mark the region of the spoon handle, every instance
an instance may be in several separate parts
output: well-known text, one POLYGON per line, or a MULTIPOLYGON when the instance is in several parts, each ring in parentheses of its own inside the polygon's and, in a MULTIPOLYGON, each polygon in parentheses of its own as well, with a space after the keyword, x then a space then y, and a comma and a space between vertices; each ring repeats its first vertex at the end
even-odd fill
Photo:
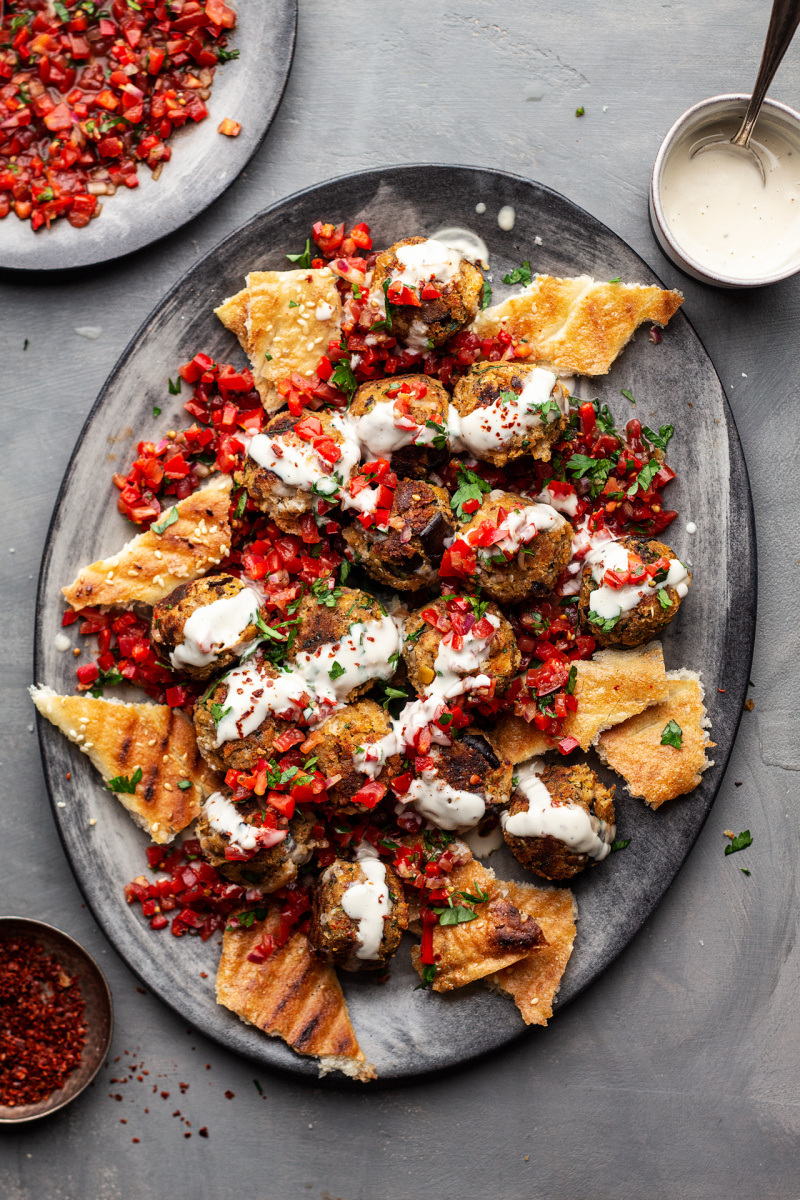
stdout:
POLYGON ((755 86, 743 121, 732 142, 738 145, 747 146, 768 89, 800 23, 800 0, 774 0, 768 29, 755 86))

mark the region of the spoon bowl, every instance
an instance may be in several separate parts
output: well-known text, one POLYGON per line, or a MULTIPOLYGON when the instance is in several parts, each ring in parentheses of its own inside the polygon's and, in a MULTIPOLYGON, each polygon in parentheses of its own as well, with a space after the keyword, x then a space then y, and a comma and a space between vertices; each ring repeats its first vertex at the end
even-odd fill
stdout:
POLYGON ((722 139, 723 140, 714 139, 695 148, 692 152, 691 157, 696 157, 701 154, 711 151, 720 151, 738 156, 749 160, 760 174, 762 185, 766 185, 766 173, 763 161, 758 153, 750 145, 739 142, 734 138, 730 140, 722 139))

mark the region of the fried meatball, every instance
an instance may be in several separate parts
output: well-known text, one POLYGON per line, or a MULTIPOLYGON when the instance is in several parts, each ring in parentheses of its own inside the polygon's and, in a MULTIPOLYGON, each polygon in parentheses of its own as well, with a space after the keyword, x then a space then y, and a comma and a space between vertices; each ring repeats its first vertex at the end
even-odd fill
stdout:
MULTIPOLYGON (((469 608, 466 613, 470 627, 463 637, 463 646, 459 652, 452 648, 453 632, 435 627, 423 618, 423 613, 435 610, 440 625, 451 624, 448 606, 457 602, 441 596, 429 605, 408 617, 405 623, 405 641, 403 652, 410 682, 419 695, 423 696, 434 691, 449 699, 464 693, 464 677, 487 675, 495 681, 495 694, 500 694, 509 684, 521 660, 521 656, 512 627, 494 603, 488 602, 482 619, 476 623, 469 608)), ((459 611, 456 615, 459 624, 464 625, 459 611)), ((471 688, 472 693, 484 691, 471 688)))
POLYGON ((318 499, 328 495, 335 499, 339 489, 333 471, 339 475, 342 483, 346 485, 358 460, 358 446, 337 427, 342 418, 328 411, 310 412, 304 410, 299 417, 283 411, 268 422, 263 433, 255 435, 248 443, 248 449, 242 468, 235 473, 235 481, 246 488, 250 498, 260 510, 268 514, 283 531, 301 535, 300 516, 313 511, 318 499), (321 438, 330 439, 339 449, 341 458, 333 464, 313 446, 321 438), (306 423, 311 439, 301 437, 293 431, 300 422, 306 423), (317 423, 320 428, 319 436, 312 436, 317 423))
POLYGON ((314 819, 298 812, 290 821, 284 838, 275 844, 253 851, 258 846, 259 835, 268 841, 274 832, 259 825, 262 802, 256 798, 233 805, 227 788, 224 793, 217 793, 206 801, 198 820, 197 831, 204 857, 227 879, 244 887, 256 886, 269 893, 294 881, 299 869, 309 860, 315 844, 311 836, 314 819), (227 860, 224 853, 231 845, 240 846, 249 857, 240 861, 227 860))
POLYGON ((476 365, 456 383, 452 401, 460 416, 460 438, 467 449, 477 458, 501 467, 526 453, 542 461, 549 461, 552 446, 561 436, 568 422, 569 392, 552 373, 532 365, 517 363, 498 363, 490 365, 476 365))
POLYGON ((400 281, 410 288, 420 300, 420 304, 395 304, 389 296, 392 318, 390 333, 404 342, 411 348, 422 352, 438 347, 472 322, 477 313, 483 291, 483 276, 479 269, 451 249, 432 239, 416 236, 400 240, 378 256, 372 278, 372 290, 380 296, 385 281, 393 282, 400 281), (420 294, 427 283, 432 283, 439 294, 438 298, 422 299, 420 294), (423 250, 403 255, 403 247, 425 246, 423 250))
POLYGON ((391 459, 392 470, 401 478, 426 478, 446 460, 449 401, 449 395, 438 379, 423 375, 407 375, 400 378, 387 378, 363 383, 356 393, 349 410, 364 457, 368 459, 391 459))
POLYGON ((354 522, 343 530, 343 537, 353 554, 355 562, 361 565, 373 579, 401 591, 413 592, 430 586, 436 581, 445 545, 445 538, 452 537, 455 527, 447 490, 421 480, 400 480, 395 491, 387 529, 382 530, 376 527, 365 529, 360 522, 354 522))
POLYGON ((493 491, 487 494, 467 525, 460 528, 456 537, 475 545, 477 581, 488 596, 500 603, 513 604, 532 596, 543 596, 552 591, 571 558, 573 530, 568 521, 549 505, 532 502, 511 493, 493 491), (498 533, 505 531, 505 537, 488 545, 480 546, 478 533, 485 521, 496 528, 498 533))
MULTIPOLYGON (((224 741, 217 747, 218 721, 214 718, 220 716, 230 704, 229 688, 239 689, 238 670, 219 680, 194 706, 194 723, 198 747, 203 758, 213 770, 224 772, 230 769, 251 770, 260 758, 269 758, 275 738, 288 728, 287 721, 270 712, 256 729, 242 737, 224 741)), ((246 681, 277 680, 281 673, 269 663, 253 661, 244 668, 246 681)), ((292 716, 301 716, 299 708, 292 716)))
POLYGON ((377 745, 392 729, 391 721, 387 713, 373 700, 363 699, 336 712, 321 725, 314 736, 318 743, 311 752, 317 756, 317 769, 330 779, 340 777, 337 783, 327 788, 327 798, 334 808, 348 812, 365 811, 352 803, 352 797, 371 779, 376 779, 384 768, 384 749, 377 745))
POLYGON ((599 861, 607 856, 615 836, 614 787, 606 788, 586 764, 547 766, 534 762, 517 768, 518 784, 512 796, 510 808, 501 815, 505 842, 518 861, 530 871, 550 880, 566 880, 583 870, 591 861, 599 861))
POLYGON ((152 609, 151 639, 162 657, 168 657, 172 666, 194 679, 204 679, 229 666, 258 636, 259 631, 252 618, 258 613, 266 619, 266 613, 256 592, 240 580, 230 575, 219 574, 182 584, 152 609))
POLYGON ((427 754, 434 764, 413 778, 408 793, 398 798, 443 830, 463 830, 473 827, 485 816, 487 809, 508 805, 511 791, 513 769, 509 761, 501 760, 478 729, 470 728, 448 747, 432 744, 427 754))
POLYGON ((674 619, 691 581, 691 574, 666 544, 653 540, 627 538, 619 541, 606 543, 587 555, 583 569, 578 611, 583 625, 601 646, 638 646, 650 640, 674 619), (608 581, 610 571, 616 572, 617 578, 634 579, 619 586, 611 586, 608 581), (663 560, 658 570, 652 578, 644 573, 642 566, 655 564, 663 560))
POLYGON ((324 871, 313 892, 311 922, 308 935, 311 946, 320 958, 349 970, 381 970, 396 952, 408 923, 408 910, 400 882, 392 869, 376 858, 369 857, 352 863, 337 859, 324 871), (348 908, 356 915, 348 915, 348 908), (353 895, 351 888, 359 891, 353 895))
POLYGON ((302 600, 296 615, 299 621, 291 653, 293 661, 312 686, 335 691, 337 701, 352 701, 369 690, 377 679, 389 679, 394 672, 399 659, 400 637, 397 627, 380 603, 366 592, 347 588, 338 588, 319 597, 311 593, 302 600), (366 626, 351 633, 353 625, 366 626))

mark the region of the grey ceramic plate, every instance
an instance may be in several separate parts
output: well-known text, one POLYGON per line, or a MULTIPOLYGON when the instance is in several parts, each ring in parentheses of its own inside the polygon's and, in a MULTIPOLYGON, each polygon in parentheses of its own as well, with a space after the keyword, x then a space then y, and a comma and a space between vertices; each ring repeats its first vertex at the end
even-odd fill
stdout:
MULTIPOLYGON (((241 361, 239 348, 212 314, 212 307, 239 288, 247 270, 286 267, 284 252, 300 250, 315 219, 369 221, 377 245, 456 223, 472 228, 488 242, 496 291, 503 294, 502 275, 524 258, 540 271, 658 283, 643 261, 609 229, 553 191, 519 178, 487 170, 439 166, 407 166, 345 177, 300 193, 252 219, 196 265, 155 310, 125 352, 89 416, 65 478, 55 511, 41 574, 37 619, 35 678, 63 692, 74 685, 74 659, 53 649, 63 608, 59 588, 74 577, 80 565, 117 550, 131 532, 117 514, 108 448, 122 465, 131 459, 134 443, 186 420, 166 387, 178 364, 202 348, 221 361, 241 361), (516 223, 511 233, 499 230, 496 213, 507 204, 516 208, 516 223), (165 410, 155 421, 153 403, 165 410)), ((630 846, 575 881, 580 915, 578 939, 561 988, 560 1005, 573 998, 605 969, 645 921, 682 865, 710 810, 730 753, 746 693, 755 621, 755 548, 749 484, 734 421, 710 359, 687 321, 679 312, 657 347, 643 329, 603 380, 581 382, 581 392, 606 399, 622 422, 634 413, 619 389, 632 389, 638 416, 652 423, 673 423, 677 430, 669 455, 679 477, 670 487, 670 504, 683 514, 670 529, 670 543, 695 567, 692 593, 664 641, 667 664, 702 670, 716 743, 716 762, 693 795, 653 813, 620 790, 618 836, 631 839, 630 846), (691 518, 699 529, 691 540, 683 527, 691 518)), ((158 995, 206 1034, 257 1061, 313 1075, 315 1066, 215 1006, 213 982, 218 946, 151 932, 145 920, 124 902, 122 884, 143 871, 145 838, 98 780, 85 758, 45 721, 39 725, 42 753, 55 816, 73 869, 100 924, 126 961, 158 995)), ((353 980, 343 982, 362 1049, 384 1078, 411 1076, 460 1063, 517 1037, 525 1027, 512 1003, 477 987, 443 997, 412 989, 417 980, 402 949, 386 987, 353 980)), ((503 850, 489 861, 499 875, 521 875, 521 870, 503 850)))
POLYGON ((135 190, 119 189, 114 196, 105 198, 102 214, 82 229, 75 229, 64 220, 55 221, 50 230, 33 231, 29 223, 10 215, 0 222, 0 267, 37 272, 82 267, 119 258, 175 231, 209 206, 234 180, 258 148, 273 119, 285 87, 294 50, 298 0, 261 0, 237 4, 237 27, 229 37, 229 48, 240 50, 240 58, 217 69, 209 104, 209 116, 198 125, 191 124, 176 132, 171 141, 172 158, 156 182, 144 165, 138 170, 139 185, 135 190), (239 121, 243 127, 237 138, 225 137, 216 130, 225 116, 239 121))

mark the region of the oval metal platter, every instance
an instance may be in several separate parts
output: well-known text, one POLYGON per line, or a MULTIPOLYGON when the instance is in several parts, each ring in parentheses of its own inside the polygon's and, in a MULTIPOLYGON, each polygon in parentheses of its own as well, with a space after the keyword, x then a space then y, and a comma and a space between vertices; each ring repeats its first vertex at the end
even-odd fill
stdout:
POLYGON ((114 196, 105 198, 102 214, 80 230, 72 227, 65 219, 56 220, 50 228, 33 231, 29 221, 20 221, 11 214, 0 222, 0 268, 38 272, 78 268, 117 259, 144 247, 183 226, 209 206, 238 176, 260 145, 274 117, 285 88, 294 51, 298 0, 260 0, 237 5, 237 26, 229 38, 229 47, 241 56, 216 70, 206 120, 177 130, 170 141, 172 157, 156 182, 147 167, 140 164, 137 189, 119 188, 114 196), (243 128, 236 139, 219 134, 218 125, 226 116, 240 121, 243 128))
MULTIPOLYGON (((284 254, 302 249, 314 220, 368 221, 378 246, 455 224, 471 228, 488 243, 495 296, 503 296, 502 276, 526 258, 536 272, 659 283, 644 262, 613 232, 560 195, 524 179, 489 170, 447 166, 405 166, 342 177, 294 195, 255 217, 194 266, 154 311, 128 346, 89 415, 64 480, 53 517, 40 577, 34 678, 64 693, 74 688, 74 659, 53 648, 63 609, 60 590, 85 563, 115 552, 130 536, 130 528, 117 513, 108 447, 121 467, 133 458, 135 443, 186 421, 179 399, 167 395, 167 377, 199 349, 222 361, 242 362, 239 346, 213 315, 212 308, 241 287, 247 271, 288 267, 284 254), (513 231, 500 231, 496 213, 509 204, 517 212, 513 231), (153 404, 164 409, 155 421, 153 404)), ((747 472, 731 412, 710 359, 686 318, 679 311, 657 346, 642 329, 605 377, 578 382, 581 396, 601 396, 622 423, 635 414, 655 424, 675 424, 669 459, 679 476, 669 489, 669 503, 682 514, 666 534, 677 553, 692 562, 694 578, 690 597, 664 638, 667 668, 689 667, 703 673, 717 761, 694 793, 653 813, 618 786, 618 837, 631 839, 629 847, 573 881, 580 912, 576 945, 562 984, 559 1007, 575 997, 603 971, 649 917, 690 851, 713 803, 730 754, 746 694, 754 634, 756 590, 754 527, 747 472), (623 387, 638 399, 635 411, 621 394, 623 387), (698 527, 691 539, 684 527, 690 519, 698 527)), ((219 942, 156 934, 123 897, 123 884, 143 871, 145 840, 81 754, 46 721, 39 722, 39 736, 53 810, 72 868, 100 925, 123 958, 156 994, 205 1034, 258 1062, 313 1076, 317 1066, 217 1006, 213 990, 219 942)), ((444 997, 418 990, 406 947, 400 949, 385 987, 345 976, 344 987, 359 1042, 382 1079, 408 1077, 457 1065, 517 1038, 525 1028, 513 1003, 476 985, 444 997)), ((503 848, 489 860, 499 877, 523 877, 524 872, 503 848)))

